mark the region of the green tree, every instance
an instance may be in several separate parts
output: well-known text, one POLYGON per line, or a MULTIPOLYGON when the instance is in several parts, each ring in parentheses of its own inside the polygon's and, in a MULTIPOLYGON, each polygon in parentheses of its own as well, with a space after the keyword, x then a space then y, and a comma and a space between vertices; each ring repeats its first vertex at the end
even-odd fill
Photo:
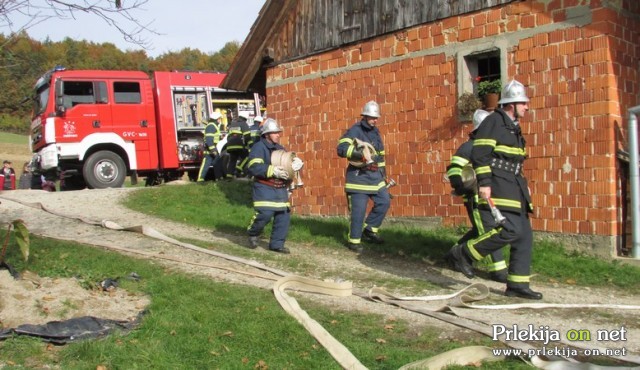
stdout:
POLYGON ((67 38, 59 42, 48 40, 41 42, 32 39, 24 32, 7 36, 0 34, 0 93, 0 131, 19 133, 27 133, 30 125, 31 103, 27 98, 33 95, 32 89, 36 80, 44 73, 57 65, 61 65, 68 69, 140 70, 149 73, 153 71, 188 70, 216 71, 223 72, 228 70, 240 46, 238 42, 228 42, 220 51, 206 54, 196 49, 185 48, 179 52, 170 52, 155 58, 150 58, 145 51, 122 51, 111 43, 95 43, 84 40, 79 41, 67 38))

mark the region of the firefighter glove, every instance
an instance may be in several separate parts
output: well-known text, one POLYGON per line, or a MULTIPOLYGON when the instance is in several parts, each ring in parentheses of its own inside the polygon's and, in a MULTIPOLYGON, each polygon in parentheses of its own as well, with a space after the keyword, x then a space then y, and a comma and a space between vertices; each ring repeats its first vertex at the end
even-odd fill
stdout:
POLYGON ((276 166, 273 171, 274 175, 274 177, 285 180, 288 180, 289 178, 289 174, 284 168, 280 166, 276 166))
POLYGON ((292 168, 294 171, 298 171, 301 169, 302 169, 304 163, 303 162, 299 157, 295 157, 292 161, 292 168))

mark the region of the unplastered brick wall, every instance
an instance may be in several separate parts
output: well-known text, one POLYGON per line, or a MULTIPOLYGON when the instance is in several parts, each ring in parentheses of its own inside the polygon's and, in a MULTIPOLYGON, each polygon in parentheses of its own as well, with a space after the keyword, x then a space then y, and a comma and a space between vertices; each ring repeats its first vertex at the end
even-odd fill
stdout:
POLYGON ((297 190, 295 204, 297 213, 320 215, 348 215, 344 187, 344 173, 347 162, 336 155, 337 139, 360 118, 361 107, 369 100, 376 100, 381 106, 382 115, 379 124, 386 146, 388 175, 399 184, 390 191, 394 196, 389 217, 440 217, 446 225, 467 224, 467 217, 460 199, 452 197, 444 175, 449 159, 459 145, 466 141, 471 125, 459 123, 457 111, 456 51, 469 43, 491 40, 506 40, 506 60, 508 79, 515 78, 525 84, 531 100, 530 111, 521 121, 529 155, 524 172, 530 182, 536 212, 532 219, 534 230, 556 233, 614 236, 622 231, 617 210, 621 195, 616 180, 616 150, 626 146, 626 109, 638 105, 639 13, 637 1, 620 1, 608 7, 597 1, 524 1, 435 22, 273 67, 267 71, 267 91, 270 114, 285 126, 284 144, 305 159, 304 188, 297 190))

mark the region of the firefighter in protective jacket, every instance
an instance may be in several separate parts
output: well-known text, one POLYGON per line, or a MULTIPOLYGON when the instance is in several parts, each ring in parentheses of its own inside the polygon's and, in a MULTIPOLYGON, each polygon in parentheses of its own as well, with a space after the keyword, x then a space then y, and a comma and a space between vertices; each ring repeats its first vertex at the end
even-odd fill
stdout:
MULTIPOLYGON (((282 167, 273 165, 271 161, 272 153, 277 150, 285 150, 283 146, 279 143, 282 131, 276 120, 269 118, 263 123, 261 140, 254 144, 250 153, 248 163, 248 172, 253 178, 253 204, 255 212, 248 229, 249 241, 249 247, 253 249, 257 248, 259 237, 266 225, 273 219, 272 231, 269 244, 269 250, 289 255, 290 251, 284 245, 288 232, 291 214, 290 215, 289 187, 290 181, 289 172, 282 167)), ((292 163, 292 167, 296 170, 302 169, 302 161, 297 157, 292 163)))
POLYGON ((379 244, 385 241, 377 234, 390 206, 390 198, 386 183, 385 152, 383 141, 379 130, 376 125, 380 115, 379 105, 374 101, 369 101, 364 106, 361 114, 362 119, 354 124, 340 139, 337 148, 337 155, 350 161, 346 171, 345 191, 350 212, 350 224, 347 245, 349 249, 358 253, 362 251, 361 241, 363 236, 368 241, 379 244), (373 202, 373 207, 368 215, 366 215, 367 205, 370 198, 373 202))
MULTIPOLYGON (((450 164, 447 168, 447 176, 452 187, 452 194, 462 197, 472 228, 459 239, 456 244, 460 244, 465 243, 469 240, 485 233, 484 227, 480 218, 480 213, 478 209, 478 202, 477 185, 471 163, 471 154, 473 146, 473 138, 474 134, 482 122, 490 113, 484 110, 479 109, 474 112, 473 119, 473 130, 470 134, 470 139, 461 145, 454 154, 451 159, 450 164)), ((486 258, 490 278, 495 281, 505 283, 507 282, 507 267, 501 248, 489 254, 486 258)))
POLYGON ((226 178, 231 179, 235 176, 240 177, 242 176, 247 160, 249 149, 251 145, 251 139, 249 127, 247 122, 249 116, 247 112, 243 111, 239 113, 237 118, 230 123, 228 127, 226 151, 229 155, 229 161, 226 170, 226 178))
POLYGON ((210 119, 205 128, 204 137, 204 156, 198 175, 197 182, 205 182, 208 171, 211 167, 215 166, 220 159, 220 156, 216 147, 220 140, 221 136, 220 124, 221 114, 217 111, 212 113, 210 119))
POLYGON ((532 210, 532 204, 526 178, 522 174, 523 164, 526 157, 525 141, 518 121, 528 110, 529 99, 526 94, 525 88, 520 82, 513 80, 504 87, 499 103, 503 106, 485 119, 475 135, 471 158, 478 182, 479 206, 481 219, 486 232, 478 237, 467 242, 453 247, 447 256, 452 266, 471 279, 474 275, 471 263, 509 244, 511 250, 505 295, 529 299, 542 299, 542 294, 531 289, 529 285, 533 237, 529 214, 532 210), (503 223, 497 224, 490 207, 493 203, 506 219, 503 223))
POLYGON ((260 141, 261 135, 262 124, 264 120, 262 116, 258 115, 253 120, 253 125, 249 127, 250 135, 250 143, 249 148, 250 148, 256 143, 260 141))

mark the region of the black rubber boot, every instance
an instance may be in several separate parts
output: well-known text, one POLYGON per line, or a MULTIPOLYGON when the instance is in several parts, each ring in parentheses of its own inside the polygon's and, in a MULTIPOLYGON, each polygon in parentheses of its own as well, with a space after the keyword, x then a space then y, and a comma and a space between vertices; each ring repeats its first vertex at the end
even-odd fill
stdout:
POLYGON ((471 263, 463 250, 461 245, 456 245, 445 255, 445 259, 449 262, 453 270, 463 273, 466 277, 470 279, 476 276, 471 263))
POLYGON ((526 299, 537 300, 541 300, 543 297, 542 293, 536 292, 527 287, 515 288, 517 287, 507 287, 505 293, 506 296, 511 297, 517 297, 526 299))

